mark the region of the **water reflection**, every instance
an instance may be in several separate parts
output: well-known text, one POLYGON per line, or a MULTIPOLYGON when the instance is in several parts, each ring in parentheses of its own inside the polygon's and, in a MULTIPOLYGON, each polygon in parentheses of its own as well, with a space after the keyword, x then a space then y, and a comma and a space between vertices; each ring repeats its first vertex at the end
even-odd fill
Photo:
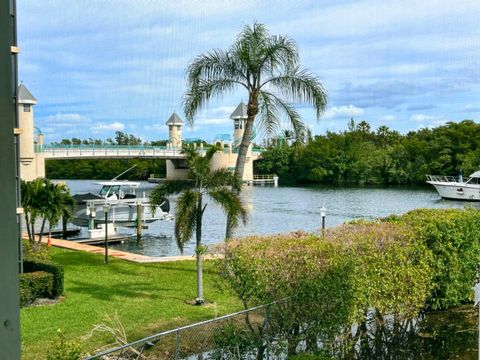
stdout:
POLYGON ((473 305, 465 305, 445 311, 440 311, 424 314, 417 320, 410 320, 398 322, 374 320, 363 329, 357 329, 355 346, 342 358, 346 360, 359 359, 375 360, 379 359, 414 360, 420 359, 424 360, 455 359, 473 360, 477 358, 477 312, 473 305))

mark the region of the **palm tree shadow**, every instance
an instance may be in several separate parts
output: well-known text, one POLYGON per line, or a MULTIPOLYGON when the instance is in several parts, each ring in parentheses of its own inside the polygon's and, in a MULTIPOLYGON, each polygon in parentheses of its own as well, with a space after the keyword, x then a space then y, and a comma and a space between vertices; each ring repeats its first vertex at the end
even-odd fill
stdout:
POLYGON ((152 299, 160 299, 165 297, 164 293, 174 290, 172 288, 161 288, 155 287, 153 292, 152 289, 152 283, 148 282, 137 282, 139 281, 117 284, 108 286, 80 281, 74 281, 69 290, 73 292, 87 294, 94 298, 107 301, 122 298, 133 298, 138 297, 152 299))

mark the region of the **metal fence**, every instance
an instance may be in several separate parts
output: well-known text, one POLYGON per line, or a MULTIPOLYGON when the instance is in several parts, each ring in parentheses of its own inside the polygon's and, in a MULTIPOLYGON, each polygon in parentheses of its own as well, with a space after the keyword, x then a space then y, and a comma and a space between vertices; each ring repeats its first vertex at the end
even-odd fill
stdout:
POLYGON ((278 313, 284 311, 282 302, 276 302, 271 304, 259 306, 209 320, 166 331, 89 356, 85 360, 101 359, 106 360, 113 360, 142 359, 146 360, 169 359, 216 359, 220 360, 235 359, 286 359, 286 344, 281 334, 269 320, 275 311, 278 323, 278 313))

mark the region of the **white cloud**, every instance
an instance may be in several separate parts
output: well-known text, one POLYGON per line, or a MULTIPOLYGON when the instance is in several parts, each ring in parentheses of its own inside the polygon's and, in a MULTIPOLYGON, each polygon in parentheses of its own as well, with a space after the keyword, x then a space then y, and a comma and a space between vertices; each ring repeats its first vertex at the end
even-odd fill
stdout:
POLYGON ((415 114, 410 117, 410 120, 418 122, 423 122, 435 120, 437 118, 434 116, 422 114, 415 114))
POLYGON ((103 132, 108 131, 122 131, 125 129, 125 125, 122 123, 118 122, 114 122, 112 123, 100 123, 96 125, 90 127, 90 130, 95 133, 103 132))
POLYGON ((380 120, 386 122, 388 122, 396 120, 396 117, 393 115, 390 114, 388 115, 383 116, 380 120))
POLYGON ((231 119, 227 118, 211 118, 207 119, 201 119, 197 121, 197 124, 206 125, 210 125, 214 124, 215 125, 224 124, 233 123, 231 119))
POLYGON ((323 116, 323 118, 330 119, 330 118, 343 117, 355 117, 363 114, 364 113, 364 109, 357 107, 353 105, 347 105, 349 106, 332 107, 327 109, 327 110, 323 116))
POLYGON ((43 120, 49 123, 55 123, 56 126, 63 124, 68 126, 72 124, 73 123, 79 124, 80 123, 90 122, 90 119, 87 118, 77 113, 61 113, 59 112, 54 115, 50 115, 42 119, 43 120))

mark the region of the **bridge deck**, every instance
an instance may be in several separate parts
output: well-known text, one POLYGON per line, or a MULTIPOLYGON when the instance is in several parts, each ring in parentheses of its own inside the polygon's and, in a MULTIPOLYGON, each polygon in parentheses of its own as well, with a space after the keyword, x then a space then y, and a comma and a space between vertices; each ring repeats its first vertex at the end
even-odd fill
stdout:
MULTIPOLYGON (((101 145, 89 146, 91 145, 70 146, 48 145, 44 145, 40 147, 36 147, 36 152, 44 155, 45 159, 69 159, 92 158, 142 158, 179 159, 186 157, 181 152, 181 148, 169 147, 141 146, 101 145)), ((256 147, 253 151, 253 155, 256 159, 260 154, 262 149, 256 147)), ((199 150, 204 154, 206 149, 199 150)), ((228 152, 228 148, 223 151, 228 152)))

